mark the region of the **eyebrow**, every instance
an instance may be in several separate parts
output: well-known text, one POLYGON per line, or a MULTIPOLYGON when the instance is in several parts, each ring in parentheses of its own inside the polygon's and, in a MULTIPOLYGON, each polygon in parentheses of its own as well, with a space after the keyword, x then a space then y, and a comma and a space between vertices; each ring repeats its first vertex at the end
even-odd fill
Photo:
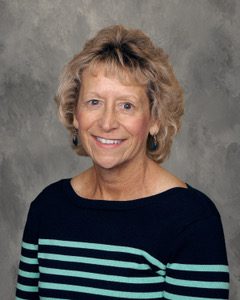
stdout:
MULTIPOLYGON (((115 99, 119 100, 125 98, 134 98, 136 100, 140 100, 140 97, 137 96, 133 94, 123 94, 119 96, 115 99)), ((87 92, 87 97, 91 96, 96 97, 101 99, 103 98, 105 97, 103 97, 97 92, 89 92, 88 94, 87 92)))

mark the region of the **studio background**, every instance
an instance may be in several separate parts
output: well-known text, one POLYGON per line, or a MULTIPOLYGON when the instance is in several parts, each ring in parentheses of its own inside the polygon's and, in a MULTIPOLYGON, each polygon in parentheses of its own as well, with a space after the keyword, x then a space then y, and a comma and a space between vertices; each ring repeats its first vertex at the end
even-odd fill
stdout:
POLYGON ((58 0, 1 0, 0 5, 0 245, 0 299, 7 300, 14 299, 16 277, 20 252, 20 244, 29 204, 46 185, 57 180, 75 175, 90 165, 88 158, 79 157, 70 149, 68 133, 57 120, 56 106, 53 100, 58 81, 59 72, 65 63, 71 59, 74 54, 80 51, 85 41, 96 33, 100 28, 113 24, 119 23, 145 31, 152 39, 168 53, 176 74, 185 92, 185 113, 181 132, 175 140, 170 158, 164 166, 188 183, 206 193, 215 203, 221 214, 225 233, 231 274, 231 300, 240 299, 240 129, 240 1, 236 0, 225 1, 221 0, 198 1, 189 0, 58 0))

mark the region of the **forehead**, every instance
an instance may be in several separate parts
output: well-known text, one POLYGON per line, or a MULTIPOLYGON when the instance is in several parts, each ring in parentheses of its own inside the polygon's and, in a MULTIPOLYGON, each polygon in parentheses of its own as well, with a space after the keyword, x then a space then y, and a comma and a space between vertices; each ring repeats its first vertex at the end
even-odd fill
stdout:
POLYGON ((89 74, 93 76, 98 76, 100 73, 107 78, 116 79, 122 83, 123 85, 130 86, 139 86, 146 87, 148 81, 144 75, 140 70, 132 70, 118 66, 114 64, 98 62, 96 64, 96 62, 91 64, 83 71, 82 75, 82 79, 84 79, 84 74, 89 74))

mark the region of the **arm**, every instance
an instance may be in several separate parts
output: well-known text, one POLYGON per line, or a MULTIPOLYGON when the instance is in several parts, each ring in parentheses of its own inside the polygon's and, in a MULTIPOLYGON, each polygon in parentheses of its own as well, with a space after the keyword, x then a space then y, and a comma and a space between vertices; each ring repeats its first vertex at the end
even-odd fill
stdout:
POLYGON ((22 244, 21 255, 19 266, 18 278, 16 294, 16 300, 27 299, 39 299, 38 294, 38 282, 39 278, 38 263, 37 252, 38 254, 38 220, 35 207, 33 202, 30 207, 28 214, 27 220, 24 231, 22 244))
POLYGON ((228 265, 223 231, 221 221, 219 215, 214 215, 205 219, 197 221, 187 226, 179 235, 173 245, 167 267, 165 287, 164 298, 172 300, 183 300, 187 299, 192 300, 211 300, 209 299, 219 300, 228 299, 229 279, 228 265))

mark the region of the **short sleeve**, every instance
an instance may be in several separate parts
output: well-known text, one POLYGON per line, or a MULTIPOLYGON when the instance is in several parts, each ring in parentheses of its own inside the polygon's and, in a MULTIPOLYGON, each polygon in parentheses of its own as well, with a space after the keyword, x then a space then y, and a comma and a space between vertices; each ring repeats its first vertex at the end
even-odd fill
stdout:
POLYGON ((38 253, 38 231, 39 225, 38 227, 39 220, 37 210, 33 202, 30 207, 27 218, 23 235, 20 261, 19 266, 17 287, 16 292, 16 300, 25 299, 39 299, 38 294, 38 282, 39 278, 38 261, 37 255, 38 253))
POLYGON ((181 232, 173 243, 167 266, 165 288, 164 295, 165 299, 176 300, 180 300, 189 299, 194 300, 215 299, 228 299, 229 281, 229 274, 225 243, 221 220, 219 215, 215 215, 199 220, 189 225, 181 232))

